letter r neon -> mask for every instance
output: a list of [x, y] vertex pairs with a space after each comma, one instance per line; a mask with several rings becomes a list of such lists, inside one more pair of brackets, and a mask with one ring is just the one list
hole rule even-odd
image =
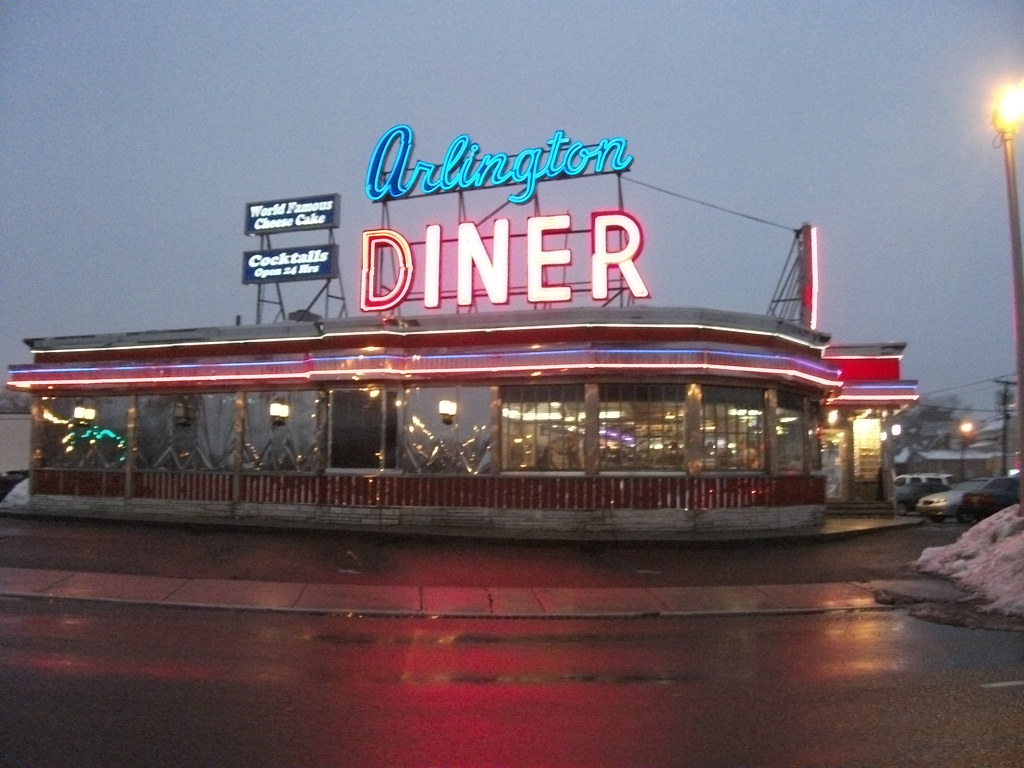
[[[624, 277], [631, 293], [638, 298], [645, 298], [649, 296], [649, 291], [634, 263], [643, 250], [643, 233], [639, 222], [628, 213], [618, 211], [614, 212], [592, 212], [591, 217], [592, 251], [592, 295], [595, 300], [603, 300], [608, 298], [608, 271], [611, 266], [616, 266]], [[625, 244], [618, 250], [609, 252], [608, 245], [610, 230], [616, 230], [625, 235]]]

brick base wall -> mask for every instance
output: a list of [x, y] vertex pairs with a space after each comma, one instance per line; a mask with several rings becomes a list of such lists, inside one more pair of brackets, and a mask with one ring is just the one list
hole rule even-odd
[[32, 514], [94, 519], [241, 524], [299, 528], [432, 533], [523, 538], [565, 538], [650, 539], [737, 532], [764, 533], [820, 526], [824, 519], [824, 505], [802, 505], [787, 507], [751, 507], [704, 510], [556, 510], [419, 507], [370, 507], [212, 502], [35, 495], [22, 511]]

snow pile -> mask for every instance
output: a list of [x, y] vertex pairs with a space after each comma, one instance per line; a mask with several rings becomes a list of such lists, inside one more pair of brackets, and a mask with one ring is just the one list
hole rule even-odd
[[934, 574], [951, 579], [964, 589], [989, 601], [987, 609], [1011, 615], [1024, 615], [1024, 517], [1018, 516], [1018, 505], [1013, 505], [981, 521], [970, 528], [953, 544], [925, 549], [915, 564], [920, 571]]
[[27, 506], [29, 501], [29, 481], [27, 479], [22, 481], [11, 490], [0, 502], [0, 508], [10, 508]]

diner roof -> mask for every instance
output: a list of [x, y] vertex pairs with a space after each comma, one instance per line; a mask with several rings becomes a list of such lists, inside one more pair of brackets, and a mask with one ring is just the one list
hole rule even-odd
[[763, 337], [821, 350], [828, 344], [830, 336], [784, 320], [763, 315], [693, 307], [675, 308], [629, 306], [625, 307], [595, 307], [499, 312], [468, 312], [463, 314], [405, 315], [371, 315], [307, 321], [289, 321], [257, 325], [240, 325], [66, 336], [29, 338], [24, 340], [34, 353], [77, 352], [154, 347], [222, 345], [243, 342], [292, 342], [307, 339], [343, 341], [346, 337], [391, 336], [405, 343], [420, 336], [427, 337], [471, 335], [478, 340], [484, 335], [507, 332], [581, 328], [687, 329], [729, 332]]

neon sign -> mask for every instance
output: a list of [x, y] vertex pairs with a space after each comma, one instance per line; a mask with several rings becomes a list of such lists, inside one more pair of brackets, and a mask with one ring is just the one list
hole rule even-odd
[[[590, 245], [591, 296], [596, 300], [608, 299], [610, 269], [617, 269], [634, 298], [647, 298], [649, 291], [634, 263], [643, 250], [643, 231], [638, 221], [625, 211], [591, 212]], [[360, 286], [360, 308], [364, 311], [386, 311], [403, 302], [410, 293], [416, 269], [410, 242], [396, 230], [381, 229], [364, 231], [362, 238], [362, 264]], [[464, 221], [458, 225], [457, 258], [457, 303], [461, 306], [472, 305], [474, 272], [478, 275], [486, 295], [493, 304], [507, 304], [509, 300], [509, 219], [496, 219], [494, 223], [492, 252], [488, 253], [476, 223]], [[571, 265], [574, 254], [567, 248], [545, 249], [545, 235], [565, 233], [571, 230], [570, 214], [527, 218], [526, 268], [527, 272], [527, 300], [532, 303], [566, 302], [572, 299], [572, 286], [548, 281], [547, 268]], [[431, 224], [426, 229], [423, 264], [423, 300], [425, 308], [438, 308], [441, 303], [441, 225]], [[380, 273], [382, 261], [389, 254], [394, 256], [395, 280], [388, 289], [381, 286]], [[611, 249], [609, 240], [619, 241], [620, 247]]]
[[543, 147], [526, 147], [513, 157], [505, 153], [479, 154], [480, 146], [466, 134], [459, 135], [450, 144], [441, 163], [432, 163], [420, 160], [410, 167], [414, 140], [412, 128], [400, 123], [386, 131], [377, 142], [367, 169], [365, 191], [370, 201], [397, 200], [417, 192], [424, 194], [522, 184], [523, 189], [508, 196], [511, 203], [526, 203], [534, 196], [538, 181], [628, 170], [633, 158], [627, 152], [627, 140], [620, 137], [602, 139], [593, 147], [570, 139], [558, 129]]

